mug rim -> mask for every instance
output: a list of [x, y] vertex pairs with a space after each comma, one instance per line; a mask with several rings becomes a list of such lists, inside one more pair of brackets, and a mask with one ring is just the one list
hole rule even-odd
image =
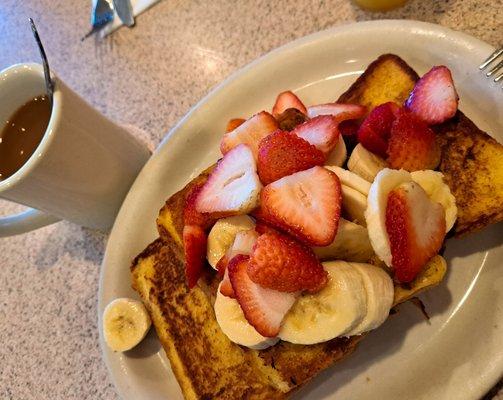
[[[6, 179], [0, 181], [0, 193], [5, 191], [20, 183], [40, 162], [53, 140], [55, 133], [55, 127], [59, 121], [62, 97], [56, 77], [51, 69], [52, 78], [56, 81], [53, 96], [53, 103], [51, 109], [51, 114], [45, 131], [40, 142], [33, 153], [17, 171]], [[19, 63], [10, 66], [0, 71], [0, 92], [3, 81], [13, 74], [19, 74], [20, 71], [24, 73], [36, 73], [40, 79], [44, 81], [45, 87], [45, 78], [42, 64], [35, 63]]]

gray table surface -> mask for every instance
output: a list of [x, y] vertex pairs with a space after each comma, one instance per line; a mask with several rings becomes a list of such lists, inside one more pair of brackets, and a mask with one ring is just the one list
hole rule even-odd
[[[36, 21], [53, 68], [59, 76], [99, 110], [117, 122], [134, 127], [133, 131], [154, 149], [166, 132], [212, 87], [235, 70], [274, 48], [304, 35], [348, 22], [385, 18], [415, 19], [435, 23], [468, 33], [495, 46], [503, 44], [503, 0], [484, 1], [474, 0], [411, 0], [405, 8], [384, 14], [363, 12], [348, 0], [246, 1], [199, 1], [165, 0], [140, 16], [134, 29], [123, 28], [102, 42], [79, 40], [89, 26], [90, 2], [81, 0], [0, 0], [0, 69], [18, 62], [39, 60], [26, 19], [31, 15]], [[98, 341], [97, 316], [97, 294], [100, 265], [108, 236], [64, 221], [28, 234], [0, 239], [0, 399], [118, 399], [101, 357]], [[20, 206], [0, 201], [0, 216], [21, 210]], [[485, 398], [503, 400], [501, 382]]]

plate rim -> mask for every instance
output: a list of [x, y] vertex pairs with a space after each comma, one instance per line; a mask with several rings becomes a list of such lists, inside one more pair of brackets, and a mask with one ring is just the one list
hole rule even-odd
[[[182, 127], [214, 97], [225, 88], [253, 69], [274, 59], [277, 55], [287, 52], [305, 44], [321, 40], [331, 35], [349, 31], [357, 27], [378, 29], [394, 31], [398, 28], [416, 35], [415, 29], [422, 28], [437, 34], [443, 34], [445, 38], [459, 42], [469, 43], [478, 48], [487, 48], [488, 55], [494, 51], [495, 47], [484, 41], [466, 33], [437, 24], [415, 20], [403, 19], [380, 19], [368, 21], [347, 22], [303, 36], [271, 50], [237, 69], [219, 83], [210, 88], [207, 94], [194, 104], [187, 112], [166, 134], [156, 148], [152, 155], [147, 161], [134, 181], [125, 197], [109, 234], [100, 270], [98, 294], [98, 306], [97, 310], [98, 318], [99, 344], [102, 357], [107, 369], [109, 377], [118, 395], [123, 399], [129, 399], [125, 396], [122, 386], [118, 384], [115, 373], [108, 355], [101, 327], [102, 323], [103, 296], [105, 291], [104, 282], [110, 251], [114, 237], [119, 235], [120, 221], [125, 213], [132, 195], [140, 185], [140, 181], [144, 180], [151, 166], [156, 163], [162, 152], [167, 145], [181, 134]], [[496, 377], [492, 379], [485, 378], [484, 382], [479, 385], [480, 391], [483, 395], [493, 387], [501, 377]]]

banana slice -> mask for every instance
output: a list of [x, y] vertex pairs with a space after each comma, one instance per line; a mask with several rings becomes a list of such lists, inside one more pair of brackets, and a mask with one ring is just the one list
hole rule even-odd
[[357, 263], [350, 263], [350, 265], [358, 271], [362, 276], [367, 295], [367, 311], [363, 320], [352, 330], [346, 333], [345, 336], [349, 336], [358, 335], [376, 328], [382, 324], [387, 318], [394, 299], [394, 287], [392, 279], [385, 271], [378, 267], [369, 264]]
[[431, 200], [439, 203], [444, 207], [446, 219], [446, 233], [453, 227], [457, 217], [457, 208], [455, 198], [452, 194], [448, 185], [444, 181], [444, 177], [442, 173], [431, 170], [424, 170], [420, 171], [415, 171], [411, 173], [412, 180], [418, 183], [425, 191]]
[[361, 225], [366, 226], [365, 211], [367, 207], [367, 197], [358, 191], [346, 185], [342, 184], [342, 205], [343, 209], [348, 217], [353, 221]]
[[220, 284], [217, 293], [216, 299], [214, 307], [216, 319], [223, 332], [232, 342], [257, 350], [261, 350], [271, 346], [278, 342], [279, 338], [268, 338], [261, 335], [251, 326], [245, 318], [242, 310], [237, 300], [225, 296], [220, 293]]
[[146, 335], [151, 325], [151, 319], [143, 303], [139, 301], [127, 298], [118, 298], [109, 303], [104, 310], [103, 319], [103, 331], [105, 340], [107, 344], [113, 351], [120, 352], [126, 351], [131, 349], [139, 343]]
[[331, 165], [342, 166], [346, 160], [347, 156], [347, 149], [343, 138], [340, 134], [339, 137], [338, 142], [336, 146], [328, 156], [327, 159], [326, 164]]
[[313, 250], [319, 259], [324, 260], [341, 260], [359, 262], [366, 262], [371, 258], [374, 253], [368, 235], [367, 229], [362, 226], [341, 218], [339, 221], [338, 231], [334, 240], [330, 245], [323, 247], [314, 247]]
[[367, 200], [367, 208], [365, 212], [365, 217], [370, 240], [375, 253], [386, 265], [391, 266], [391, 253], [388, 234], [386, 229], [385, 218], [386, 209], [389, 192], [401, 184], [412, 181], [411, 174], [404, 170], [397, 170], [385, 168], [378, 173], [371, 186]]
[[366, 196], [367, 196], [370, 189], [371, 183], [367, 181], [358, 175], [350, 171], [337, 166], [326, 165], [325, 167], [336, 174], [340, 180], [341, 184], [345, 185], [354, 189]]
[[360, 176], [367, 181], [372, 182], [376, 176], [378, 172], [387, 167], [386, 161], [366, 149], [359, 143], [353, 150], [347, 164], [349, 170]]
[[315, 294], [307, 294], [299, 298], [286, 316], [279, 334], [280, 339], [293, 343], [309, 345], [326, 341], [345, 334], [355, 328], [364, 318], [366, 314], [366, 294], [363, 279], [360, 273], [349, 264], [343, 261], [323, 262], [324, 269], [329, 273], [329, 283], [319, 292]]
[[233, 244], [236, 234], [241, 231], [252, 229], [255, 227], [254, 221], [249, 217], [245, 215], [240, 215], [219, 219], [215, 224], [208, 235], [207, 248], [207, 258], [210, 265], [215, 269], [218, 262], [221, 258]]

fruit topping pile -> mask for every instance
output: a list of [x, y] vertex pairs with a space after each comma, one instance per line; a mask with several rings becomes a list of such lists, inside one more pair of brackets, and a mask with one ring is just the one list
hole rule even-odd
[[[442, 66], [433, 68], [419, 80], [404, 104], [386, 103], [369, 110], [359, 105], [334, 103], [307, 106], [291, 91], [280, 92], [270, 112], [262, 111], [245, 120], [240, 118], [230, 120], [220, 143], [222, 155], [205, 183], [193, 186], [185, 200], [183, 237], [188, 288], [194, 287], [208, 262], [222, 278], [215, 303], [217, 322], [231, 341], [256, 349], [268, 347], [280, 339], [301, 344], [313, 344], [341, 336], [357, 335], [376, 328], [385, 321], [393, 304], [394, 286], [414, 280], [431, 258], [439, 253], [447, 233], [455, 223], [457, 212], [455, 201], [440, 172], [435, 171], [441, 156], [432, 125], [446, 121], [456, 113], [458, 98], [449, 69]], [[347, 148], [353, 148], [348, 159]]]

